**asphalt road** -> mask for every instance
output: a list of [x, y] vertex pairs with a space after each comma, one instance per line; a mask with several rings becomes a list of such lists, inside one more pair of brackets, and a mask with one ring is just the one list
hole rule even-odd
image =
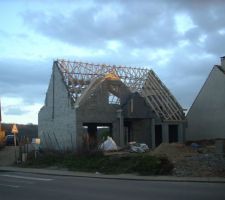
[[69, 199], [74, 200], [111, 200], [119, 199], [126, 200], [139, 200], [143, 199], [150, 200], [174, 200], [178, 199], [181, 200], [185, 199], [190, 200], [209, 200], [213, 199], [218, 200], [225, 200], [225, 184], [221, 183], [213, 183], [169, 182], [147, 181], [136, 181], [104, 179], [60, 176], [39, 175], [35, 174], [26, 173], [4, 172], [0, 172], [0, 200], [25, 200], [27, 199], [32, 200], [36, 199], [41, 200], [65, 200]]

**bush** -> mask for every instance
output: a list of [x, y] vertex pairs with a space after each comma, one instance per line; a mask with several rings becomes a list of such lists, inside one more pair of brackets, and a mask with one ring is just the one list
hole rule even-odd
[[150, 175], [159, 174], [160, 167], [161, 167], [160, 165], [161, 163], [159, 158], [151, 156], [140, 156], [136, 158], [138, 159], [138, 161], [136, 165], [135, 167], [134, 165], [134, 171], [136, 171], [142, 175]]

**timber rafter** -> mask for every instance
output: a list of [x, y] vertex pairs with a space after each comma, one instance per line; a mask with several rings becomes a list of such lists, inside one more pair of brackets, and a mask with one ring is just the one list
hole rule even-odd
[[146, 101], [152, 108], [155, 112], [157, 116], [163, 120], [178, 121], [184, 120], [184, 114], [182, 108], [167, 88], [156, 75], [152, 70], [140, 68], [136, 68], [120, 66], [100, 64], [93, 64], [81, 62], [74, 62], [58, 59], [56, 62], [58, 67], [62, 73], [69, 92], [75, 103], [77, 100], [79, 103], [79, 98], [85, 91], [94, 79], [100, 78], [104, 76], [109, 73], [115, 73], [124, 84], [129, 87], [130, 91], [139, 93], [144, 97]]
[[147, 77], [148, 71], [150, 70], [146, 69], [134, 68], [119, 66], [106, 65], [102, 64], [100, 65], [78, 62], [74, 62], [62, 60], [57, 60], [58, 66], [64, 76], [64, 80], [68, 86], [71, 94], [75, 102], [77, 99], [83, 92], [94, 78], [99, 78], [104, 76], [109, 73], [113, 72], [116, 73], [122, 82], [129, 87], [132, 92], [141, 92], [142, 88]]

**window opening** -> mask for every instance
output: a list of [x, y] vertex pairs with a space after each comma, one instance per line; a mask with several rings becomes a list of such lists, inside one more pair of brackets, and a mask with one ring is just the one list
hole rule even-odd
[[109, 93], [108, 99], [108, 103], [111, 104], [115, 104], [120, 105], [120, 98], [116, 96], [111, 93]]

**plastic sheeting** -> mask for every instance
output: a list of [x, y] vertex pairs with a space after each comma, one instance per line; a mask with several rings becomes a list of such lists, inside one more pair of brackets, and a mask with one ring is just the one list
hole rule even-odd
[[106, 140], [101, 144], [99, 148], [104, 151], [109, 151], [118, 150], [118, 148], [115, 142], [112, 138], [108, 136], [107, 139], [108, 140]]

